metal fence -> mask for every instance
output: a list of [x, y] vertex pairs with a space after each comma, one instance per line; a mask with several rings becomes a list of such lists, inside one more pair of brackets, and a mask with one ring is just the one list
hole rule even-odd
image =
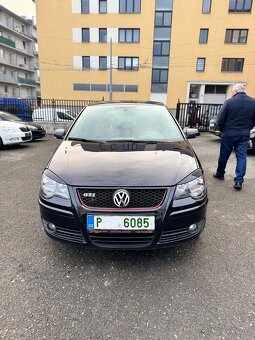
[[[86, 100], [71, 100], [49, 99], [30, 99], [8, 98], [0, 98], [0, 110], [12, 113], [14, 114], [23, 120], [27, 121], [56, 122], [69, 122], [76, 118], [80, 111], [89, 104], [98, 101]], [[176, 108], [176, 118], [182, 127], [196, 127], [201, 131], [207, 131], [209, 128], [209, 122], [211, 118], [217, 115], [222, 105], [220, 104], [208, 104], [186, 103], [182, 103], [178, 102]]]
[[72, 120], [77, 117], [80, 111], [89, 104], [97, 101], [85, 100], [70, 100], [48, 99], [29, 99], [7, 98], [0, 98], [0, 111], [8, 112], [13, 114], [25, 121], [38, 121], [53, 122], [57, 121], [64, 122]]
[[195, 127], [199, 129], [199, 131], [209, 131], [209, 122], [211, 118], [216, 116], [223, 104], [209, 104], [187, 103], [182, 103], [178, 102], [176, 108], [176, 118], [181, 126], [182, 127]]

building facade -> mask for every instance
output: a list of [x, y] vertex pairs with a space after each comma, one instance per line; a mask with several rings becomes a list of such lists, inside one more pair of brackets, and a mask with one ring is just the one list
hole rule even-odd
[[32, 20], [17, 15], [0, 5], [0, 97], [17, 98], [36, 98], [40, 93], [39, 65], [38, 58], [38, 51], [36, 47], [37, 43], [37, 35], [36, 28]]
[[[109, 90], [112, 88], [113, 100], [137, 100], [144, 101], [153, 100], [163, 102], [173, 109], [177, 102], [222, 103], [229, 95], [231, 85], [236, 82], [245, 82], [248, 94], [255, 96], [255, 48], [254, 5], [252, 0], [205, 0], [189, 1], [187, 6], [187, 0], [49, 0], [36, 0], [38, 36], [40, 57], [41, 89], [43, 98], [109, 100]], [[110, 77], [110, 69], [112, 69], [112, 87]]]

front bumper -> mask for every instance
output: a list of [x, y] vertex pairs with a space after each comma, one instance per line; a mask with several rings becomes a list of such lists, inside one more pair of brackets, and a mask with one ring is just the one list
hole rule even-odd
[[29, 132], [19, 132], [15, 133], [7, 134], [1, 137], [4, 145], [10, 145], [19, 144], [25, 142], [27, 142], [32, 140], [32, 134], [29, 130]]
[[[141, 216], [150, 215], [155, 215], [155, 232], [151, 233], [136, 233], [132, 232], [118, 233], [115, 232], [107, 233], [102, 232], [98, 233], [92, 233], [87, 230], [86, 219], [88, 213], [92, 213], [96, 214], [101, 212], [91, 212], [80, 206], [67, 208], [54, 206], [40, 198], [39, 201], [41, 216], [44, 230], [48, 236], [56, 240], [73, 243], [90, 248], [105, 249], [130, 249], [130, 250], [163, 248], [175, 245], [195, 238], [203, 231], [206, 221], [207, 195], [199, 202], [197, 202], [195, 206], [191, 206], [184, 208], [173, 209], [163, 205], [159, 210], [148, 212], [134, 212], [135, 215], [140, 214]], [[195, 230], [189, 231], [189, 225], [196, 224], [197, 226]], [[121, 215], [132, 215], [132, 211], [127, 213], [117, 212]], [[51, 228], [53, 223], [55, 228]]]
[[32, 130], [32, 136], [33, 140], [38, 139], [44, 138], [46, 134], [46, 130], [44, 129], [39, 129], [37, 130]]

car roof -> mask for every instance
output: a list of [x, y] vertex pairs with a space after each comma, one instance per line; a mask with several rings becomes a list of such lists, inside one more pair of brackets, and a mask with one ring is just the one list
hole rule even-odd
[[86, 106], [108, 105], [106, 104], [115, 105], [124, 105], [122, 104], [130, 105], [128, 104], [135, 105], [147, 105], [145, 104], [152, 105], [156, 105], [165, 106], [162, 102], [148, 101], [143, 101], [145, 102], [139, 101], [140, 102], [136, 101], [100, 101], [102, 102], [98, 102], [90, 103]]

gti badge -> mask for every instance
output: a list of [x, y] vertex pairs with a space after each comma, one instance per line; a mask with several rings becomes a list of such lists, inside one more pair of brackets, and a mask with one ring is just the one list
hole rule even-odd
[[95, 193], [83, 193], [83, 197], [95, 198], [93, 197], [95, 197]]

